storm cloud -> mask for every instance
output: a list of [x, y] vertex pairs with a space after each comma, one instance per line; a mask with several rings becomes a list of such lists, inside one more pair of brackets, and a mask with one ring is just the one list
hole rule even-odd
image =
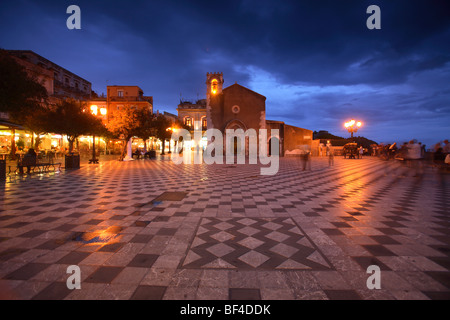
[[[448, 1], [262, 1], [47, 1], [4, 0], [0, 4], [0, 48], [32, 50], [90, 81], [98, 94], [105, 92], [107, 85], [139, 85], [147, 95], [154, 96], [154, 108], [174, 113], [180, 98], [194, 100], [205, 96], [205, 72], [223, 71], [226, 86], [237, 82], [266, 96], [267, 118], [314, 130], [325, 130], [346, 137], [343, 122], [356, 117], [364, 123], [360, 134], [379, 142], [404, 140], [416, 138], [428, 144], [450, 137], [450, 6]], [[76, 3], [81, 9], [81, 30], [68, 30], [66, 26], [66, 7]], [[366, 27], [367, 7], [374, 4], [381, 8], [381, 30], [370, 30]]]

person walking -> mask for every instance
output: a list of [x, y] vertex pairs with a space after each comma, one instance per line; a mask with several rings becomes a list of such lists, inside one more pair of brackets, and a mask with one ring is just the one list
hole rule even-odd
[[311, 170], [311, 159], [310, 161], [311, 154], [310, 150], [307, 145], [304, 145], [302, 148], [302, 152], [301, 156], [302, 160], [302, 171], [309, 170]]
[[331, 147], [332, 146], [331, 143], [327, 143], [326, 147], [326, 151], [328, 156], [328, 160], [329, 166], [334, 166], [334, 153]]
[[359, 151], [359, 158], [363, 159], [362, 158], [364, 152], [364, 150], [363, 146], [360, 146]]
[[415, 140], [411, 140], [407, 146], [407, 158], [414, 173], [413, 177], [417, 177], [420, 176], [422, 169], [421, 159], [422, 159], [421, 151], [421, 147], [420, 146]]

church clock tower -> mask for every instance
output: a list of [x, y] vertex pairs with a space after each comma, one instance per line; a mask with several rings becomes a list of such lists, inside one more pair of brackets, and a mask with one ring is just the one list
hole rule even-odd
[[206, 82], [207, 88], [207, 99], [209, 95], [210, 96], [214, 96], [220, 94], [222, 91], [223, 84], [224, 82], [223, 78], [223, 74], [222, 72], [218, 73], [214, 72], [215, 73], [207, 73], [207, 78]]
[[213, 110], [220, 106], [219, 100], [220, 102], [221, 100], [223, 85], [224, 81], [222, 72], [215, 72], [213, 73], [207, 73], [206, 85], [207, 89], [206, 95], [207, 123], [207, 129], [215, 127], [213, 123], [213, 118], [212, 114], [220, 110]]

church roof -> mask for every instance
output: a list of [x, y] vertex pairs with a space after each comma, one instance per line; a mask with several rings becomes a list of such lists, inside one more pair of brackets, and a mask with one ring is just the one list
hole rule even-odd
[[258, 93], [247, 88], [243, 86], [238, 84], [239, 83], [236, 83], [232, 85], [224, 89], [223, 88], [223, 92], [228, 90], [232, 88], [237, 88], [244, 89], [249, 92], [262, 98], [265, 100], [266, 100], [266, 97]]

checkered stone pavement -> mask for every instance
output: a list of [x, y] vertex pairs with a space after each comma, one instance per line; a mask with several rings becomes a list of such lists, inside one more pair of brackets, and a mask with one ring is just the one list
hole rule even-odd
[[[81, 169], [42, 174], [9, 177], [0, 187], [0, 299], [164, 299], [168, 300], [197, 299], [286, 299], [450, 299], [449, 176], [427, 167], [422, 177], [414, 177], [409, 168], [369, 157], [362, 159], [343, 159], [336, 157], [334, 166], [330, 167], [326, 158], [312, 158], [311, 171], [301, 171], [301, 162], [295, 158], [281, 158], [279, 174], [261, 177], [259, 165], [176, 165], [166, 157], [125, 162], [103, 158], [98, 165], [83, 164]], [[81, 289], [68, 290], [66, 283], [69, 276], [67, 267], [75, 264], [81, 269]], [[371, 264], [381, 268], [381, 289], [368, 290], [366, 283], [369, 276], [367, 269]]]
[[263, 219], [253, 218], [233, 218], [229, 219], [203, 218], [183, 264], [183, 268], [217, 268], [274, 270], [279, 269], [322, 270], [330, 269], [329, 265], [321, 255], [290, 218], [267, 218]]
[[290, 218], [233, 218], [227, 219], [203, 218], [183, 264], [184, 268], [213, 268], [237, 269], [286, 270], [290, 269], [309, 270], [328, 270], [330, 266]]

